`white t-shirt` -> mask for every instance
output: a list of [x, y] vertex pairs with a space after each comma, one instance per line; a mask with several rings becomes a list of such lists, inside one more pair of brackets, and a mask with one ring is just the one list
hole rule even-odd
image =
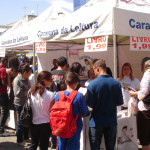
[[45, 89], [43, 95], [42, 93], [42, 98], [39, 93], [35, 93], [34, 95], [31, 95], [31, 103], [33, 118], [32, 120], [33, 124], [37, 124], [48, 123], [50, 119], [50, 105], [53, 99], [55, 99], [54, 93]]
[[128, 107], [128, 103], [130, 98], [129, 92], [130, 91], [125, 88], [123, 88], [124, 87], [129, 87], [135, 89], [140, 89], [140, 83], [138, 79], [136, 78], [133, 79], [135, 80], [131, 80], [129, 77], [125, 77], [120, 81], [119, 81], [121, 84], [122, 85], [122, 90], [124, 102], [125, 103], [121, 106], [126, 107]]
[[34, 76], [33, 72], [29, 77], [29, 81], [31, 85], [31, 88], [35, 83]]

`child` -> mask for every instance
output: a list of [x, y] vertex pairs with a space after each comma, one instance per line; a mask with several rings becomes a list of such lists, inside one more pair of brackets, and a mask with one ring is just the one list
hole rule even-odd
[[[74, 117], [76, 117], [77, 114], [79, 114], [79, 116], [76, 123], [77, 123], [77, 130], [74, 135], [70, 138], [64, 138], [58, 137], [58, 150], [79, 150], [80, 148], [80, 135], [82, 128], [83, 124], [82, 122], [81, 115], [86, 116], [87, 112], [88, 112], [86, 104], [84, 97], [81, 93], [77, 93], [77, 94], [74, 99], [72, 103], [72, 109]], [[71, 91], [73, 91], [76, 87], [78, 84], [79, 79], [78, 75], [74, 72], [67, 72], [65, 78], [65, 82], [67, 86], [67, 89], [63, 92], [65, 92], [64, 95], [69, 95]], [[59, 91], [56, 96], [56, 102], [59, 101]]]

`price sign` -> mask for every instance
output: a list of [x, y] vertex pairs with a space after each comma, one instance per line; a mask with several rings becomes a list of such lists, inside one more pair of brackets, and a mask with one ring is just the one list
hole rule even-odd
[[46, 42], [36, 42], [35, 45], [35, 49], [36, 53], [46, 53]]
[[0, 49], [0, 57], [5, 57], [5, 49]]
[[136, 37], [132, 36], [131, 38], [130, 36], [130, 50], [137, 51], [150, 51], [150, 37]]
[[108, 36], [98, 36], [100, 37], [95, 37], [87, 38], [85, 39], [85, 43], [84, 52], [94, 52], [103, 51], [107, 51]]

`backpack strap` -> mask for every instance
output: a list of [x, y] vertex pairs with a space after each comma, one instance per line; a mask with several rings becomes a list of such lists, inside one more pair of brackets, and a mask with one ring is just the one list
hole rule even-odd
[[67, 101], [70, 101], [72, 103], [76, 95], [77, 95], [78, 91], [74, 90], [68, 95], [70, 96], [67, 96]]
[[65, 101], [64, 95], [64, 91], [59, 91], [59, 101]]
[[78, 92], [79, 91], [73, 90], [69, 95], [68, 97], [67, 95], [65, 96], [64, 94], [65, 91], [59, 91], [59, 101], [65, 101], [65, 97], [66, 97], [67, 97], [67, 102], [68, 100], [71, 104], [72, 103], [75, 97]]
[[[67, 95], [67, 101], [70, 101], [72, 103], [74, 99], [78, 92], [79, 91], [73, 90], [69, 95], [68, 97]], [[75, 118], [75, 121], [77, 121], [79, 114], [77, 114]]]

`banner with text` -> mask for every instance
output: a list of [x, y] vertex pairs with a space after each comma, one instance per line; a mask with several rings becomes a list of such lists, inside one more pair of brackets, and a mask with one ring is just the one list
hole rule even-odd
[[107, 51], [108, 36], [98, 36], [100, 37], [95, 37], [87, 38], [85, 39], [85, 43], [84, 52], [94, 52]]
[[0, 49], [0, 57], [5, 57], [5, 49]]
[[35, 45], [35, 49], [36, 53], [46, 53], [46, 42], [36, 42]]
[[130, 50], [137, 51], [150, 51], [150, 37], [136, 37], [138, 36], [134, 37], [136, 36], [131, 36], [130, 39]]

